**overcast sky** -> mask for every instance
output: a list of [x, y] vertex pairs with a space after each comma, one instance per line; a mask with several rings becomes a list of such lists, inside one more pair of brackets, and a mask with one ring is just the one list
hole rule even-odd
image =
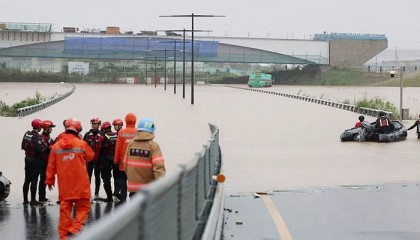
[[73, 0], [69, 1], [55, 0], [2, 0], [0, 8], [0, 22], [15, 22], [52, 23], [56, 31], [65, 26], [72, 26], [81, 28], [99, 28], [103, 30], [108, 26], [119, 26], [124, 31], [158, 30], [191, 28], [191, 20], [187, 18], [159, 18], [160, 15], [187, 14], [202, 14], [225, 15], [225, 18], [196, 18], [195, 23], [195, 29], [208, 30], [214, 31], [209, 35], [220, 36], [245, 37], [261, 37], [307, 39], [314, 34], [325, 32], [384, 34], [388, 37], [390, 48], [413, 48], [420, 49], [420, 0], [401, 0], [397, 1], [381, 0], [291, 0], [287, 1], [277, 0], [159, 0], [139, 1], [120, 0], [116, 1], [102, 0]]

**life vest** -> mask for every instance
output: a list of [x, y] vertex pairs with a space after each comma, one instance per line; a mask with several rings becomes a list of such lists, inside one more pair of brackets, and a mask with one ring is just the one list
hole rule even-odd
[[24, 134], [21, 145], [21, 149], [25, 151], [30, 150], [33, 146], [32, 139], [33, 135], [34, 135], [32, 131], [28, 131]]
[[113, 158], [115, 151], [115, 147], [118, 135], [117, 136], [117, 132], [114, 132], [110, 131], [105, 133], [104, 132], [101, 145], [102, 151], [105, 155], [111, 155]]
[[84, 139], [93, 150], [95, 150], [96, 147], [99, 143], [100, 135], [99, 131], [97, 132], [90, 131], [85, 135]]
[[54, 144], [54, 140], [51, 138], [49, 133], [45, 132], [44, 131], [41, 135], [42, 143], [46, 149], [45, 151], [41, 153], [41, 159], [45, 161], [48, 161], [48, 159], [50, 151], [50, 147]]
[[94, 152], [95, 154], [93, 161], [97, 161], [99, 159], [100, 149], [100, 144], [101, 136], [99, 131], [94, 131], [91, 129], [90, 131], [85, 134], [84, 139], [88, 144]]
[[41, 152], [42, 142], [42, 140], [38, 132], [34, 131], [28, 131], [24, 134], [21, 145], [21, 149], [25, 151], [25, 156], [29, 157], [33, 157]]
[[383, 117], [382, 117], [379, 119], [380, 127], [387, 127], [389, 126], [389, 122], [387, 118]]

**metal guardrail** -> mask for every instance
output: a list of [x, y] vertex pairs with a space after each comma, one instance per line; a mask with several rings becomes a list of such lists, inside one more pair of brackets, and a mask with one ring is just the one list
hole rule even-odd
[[130, 239], [149, 240], [220, 239], [221, 225], [220, 216], [223, 216], [223, 186], [213, 180], [213, 176], [219, 174], [221, 167], [221, 153], [219, 143], [219, 130], [214, 124], [209, 124], [212, 133], [210, 139], [189, 163], [180, 165], [178, 169], [169, 176], [156, 180], [137, 192], [135, 196], [119, 208], [86, 228], [77, 238], [82, 240], [103, 239]]
[[0, 22], [0, 30], [7, 31], [14, 31], [33, 32], [42, 32], [51, 33], [52, 29], [52, 24], [48, 23], [32, 23], [12, 22]]
[[380, 111], [381, 111], [385, 112], [388, 116], [392, 114], [392, 112], [388, 111], [381, 110], [362, 107], [357, 107], [357, 106], [345, 103], [335, 102], [328, 100], [320, 99], [308, 96], [297, 95], [278, 92], [274, 92], [261, 89], [250, 88], [244, 87], [229, 86], [229, 87], [234, 88], [257, 92], [259, 92], [276, 95], [305, 101], [310, 102], [316, 103], [341, 109], [353, 112], [360, 114], [376, 117]]
[[71, 84], [72, 85], [72, 89], [70, 91], [58, 96], [59, 97], [55, 97], [47, 101], [34, 105], [22, 108], [17, 109], [17, 116], [20, 117], [26, 116], [36, 112], [44, 109], [66, 98], [72, 94], [75, 90], [75, 85]]
[[328, 34], [324, 33], [325, 34], [315, 34], [314, 39], [315, 40], [322, 40], [341, 39], [345, 39], [364, 40], [387, 40], [387, 37], [383, 34], [372, 34], [352, 33], [332, 33]]

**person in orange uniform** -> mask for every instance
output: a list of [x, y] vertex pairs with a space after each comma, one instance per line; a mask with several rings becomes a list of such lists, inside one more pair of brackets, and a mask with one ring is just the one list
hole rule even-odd
[[[66, 118], [63, 122], [64, 131], [59, 134], [54, 140], [54, 143], [58, 141], [61, 137], [62, 135], [66, 134], [66, 130], [65, 132], [66, 127], [66, 123], [67, 119]], [[83, 137], [79, 132], [78, 137], [81, 139], [83, 139]]]
[[[55, 175], [57, 175], [60, 206], [60, 214], [58, 228], [60, 239], [65, 239], [79, 232], [82, 228], [90, 212], [90, 200], [91, 194], [89, 178], [86, 167], [86, 162], [90, 162], [94, 157], [94, 153], [90, 146], [84, 141], [80, 139], [78, 135], [82, 129], [80, 121], [75, 119], [68, 119], [66, 122], [66, 131], [52, 147], [49, 157], [46, 175], [46, 184], [51, 191], [55, 183]], [[72, 218], [73, 206], [75, 210], [74, 218]]]
[[140, 189], [145, 185], [155, 180], [164, 176], [166, 172], [164, 161], [159, 145], [153, 140], [154, 138], [155, 125], [152, 119], [148, 118], [144, 118], [139, 121], [137, 128], [137, 133], [132, 142], [128, 144], [125, 156], [124, 166], [127, 177], [127, 186], [131, 197]]
[[130, 143], [136, 134], [137, 130], [135, 126], [136, 122], [136, 115], [132, 113], [128, 113], [125, 118], [126, 128], [119, 130], [115, 148], [114, 163], [119, 166], [119, 178], [118, 176], [119, 183], [119, 187], [120, 193], [116, 193], [120, 201], [121, 202], [125, 202], [127, 197], [127, 177], [124, 170], [124, 160], [125, 152], [129, 143]]

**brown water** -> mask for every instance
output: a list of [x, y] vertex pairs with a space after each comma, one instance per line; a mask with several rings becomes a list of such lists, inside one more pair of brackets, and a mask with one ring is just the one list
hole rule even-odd
[[[299, 95], [309, 96], [339, 102], [347, 102], [354, 105], [357, 101], [365, 99], [371, 99], [378, 98], [391, 103], [399, 109], [400, 107], [400, 87], [336, 87], [314, 86], [274, 86], [271, 90], [273, 91]], [[403, 90], [403, 108], [408, 108], [413, 118], [416, 118], [420, 112], [420, 88], [416, 87], [405, 87]]]
[[52, 83], [48, 84], [42, 83], [18, 83], [20, 84], [15, 83], [1, 82], [0, 85], [0, 100], [4, 102], [9, 105], [19, 102], [27, 98], [34, 98], [36, 93], [36, 92], [40, 93], [43, 97], [50, 98], [55, 96], [59, 94], [62, 94], [70, 90], [71, 90], [71, 86], [67, 84], [59, 83]]
[[[21, 138], [26, 130], [30, 129], [30, 123], [33, 118], [49, 119], [58, 125], [51, 134], [56, 137], [62, 130], [61, 123], [64, 118], [75, 117], [81, 119], [85, 133], [89, 128], [89, 119], [98, 115], [103, 121], [123, 118], [127, 112], [133, 112], [139, 117], [152, 117], [156, 123], [156, 140], [162, 148], [169, 174], [180, 164], [190, 161], [206, 142], [210, 135], [208, 123], [215, 123], [220, 129], [220, 141], [223, 157], [223, 173], [228, 177], [224, 185], [226, 194], [262, 191], [304, 189], [350, 185], [362, 185], [409, 182], [420, 183], [418, 148], [420, 144], [412, 130], [406, 141], [392, 143], [372, 143], [340, 142], [339, 136], [343, 130], [352, 127], [356, 121], [358, 114], [326, 106], [278, 96], [218, 86], [196, 86], [196, 105], [190, 105], [189, 88], [187, 92], [187, 99], [182, 99], [180, 86], [175, 96], [170, 88], [165, 92], [162, 87], [125, 85], [103, 85], [87, 84], [78, 86], [74, 94], [62, 101], [44, 110], [23, 118], [10, 118], [0, 117], [0, 122], [3, 127], [0, 149], [1, 154], [0, 169], [12, 182], [11, 194], [6, 202], [0, 203], [0, 239], [7, 239], [53, 239], [57, 238], [58, 205], [53, 204], [42, 208], [22, 207], [22, 186], [24, 178], [24, 154], [20, 147]], [[15, 102], [34, 95], [37, 90], [43, 95], [69, 89], [66, 85], [48, 84], [8, 84], [6, 102]], [[272, 87], [270, 90], [296, 94], [300, 91], [313, 96], [327, 93], [336, 98], [349, 97], [343, 93], [352, 89], [309, 87]], [[113, 205], [93, 204], [89, 222], [94, 221], [113, 209]], [[398, 98], [398, 93], [391, 89], [373, 88], [371, 92], [377, 92], [392, 99]], [[47, 197], [55, 201], [58, 194], [55, 188], [52, 192], [47, 191]], [[5, 85], [0, 84], [0, 100], [4, 99]], [[420, 93], [413, 88], [413, 96]], [[405, 121], [407, 127], [414, 121]], [[24, 226], [23, 229], [16, 230], [16, 226]], [[105, 195], [101, 187], [101, 196]], [[375, 119], [368, 117], [369, 121]]]
[[[187, 99], [182, 99], [180, 86], [176, 95], [169, 89], [165, 92], [162, 87], [125, 85], [103, 85], [87, 84], [78, 86], [75, 93], [63, 101], [47, 109], [23, 118], [0, 118], [4, 131], [4, 137], [1, 142], [3, 156], [0, 169], [13, 182], [10, 200], [21, 203], [21, 187], [23, 183], [24, 166], [23, 161], [24, 155], [20, 147], [21, 138], [24, 132], [30, 128], [30, 121], [34, 118], [49, 119], [58, 124], [51, 135], [55, 136], [62, 131], [61, 123], [64, 118], [75, 117], [81, 120], [86, 132], [89, 128], [89, 119], [97, 115], [104, 121], [124, 117], [127, 112], [133, 112], [139, 117], [147, 116], [155, 119], [157, 128], [156, 138], [164, 153], [169, 173], [179, 164], [189, 162], [209, 137], [208, 123], [215, 123], [220, 129], [220, 139], [224, 162], [224, 172], [227, 177], [225, 188], [228, 193], [271, 190], [305, 188], [313, 186], [330, 186], [395, 182], [420, 182], [420, 176], [417, 171], [420, 166], [418, 159], [418, 143], [414, 131], [409, 132], [407, 141], [392, 143], [341, 143], [338, 137], [342, 131], [353, 126], [357, 119], [357, 114], [330, 107], [277, 96], [217, 86], [196, 86], [196, 105], [190, 105], [188, 87]], [[276, 87], [269, 90], [296, 93], [301, 89], [314, 97], [321, 92], [329, 93], [351, 91], [351, 89], [310, 87]], [[16, 89], [26, 89], [21, 91], [12, 91], [15, 99], [23, 99], [32, 91], [47, 92], [58, 86], [34, 84], [15, 84]], [[395, 94], [391, 88], [374, 88], [371, 92], [380, 92], [384, 95]], [[57, 194], [55, 190], [48, 196], [53, 197]], [[405, 121], [408, 127], [413, 121]]]

